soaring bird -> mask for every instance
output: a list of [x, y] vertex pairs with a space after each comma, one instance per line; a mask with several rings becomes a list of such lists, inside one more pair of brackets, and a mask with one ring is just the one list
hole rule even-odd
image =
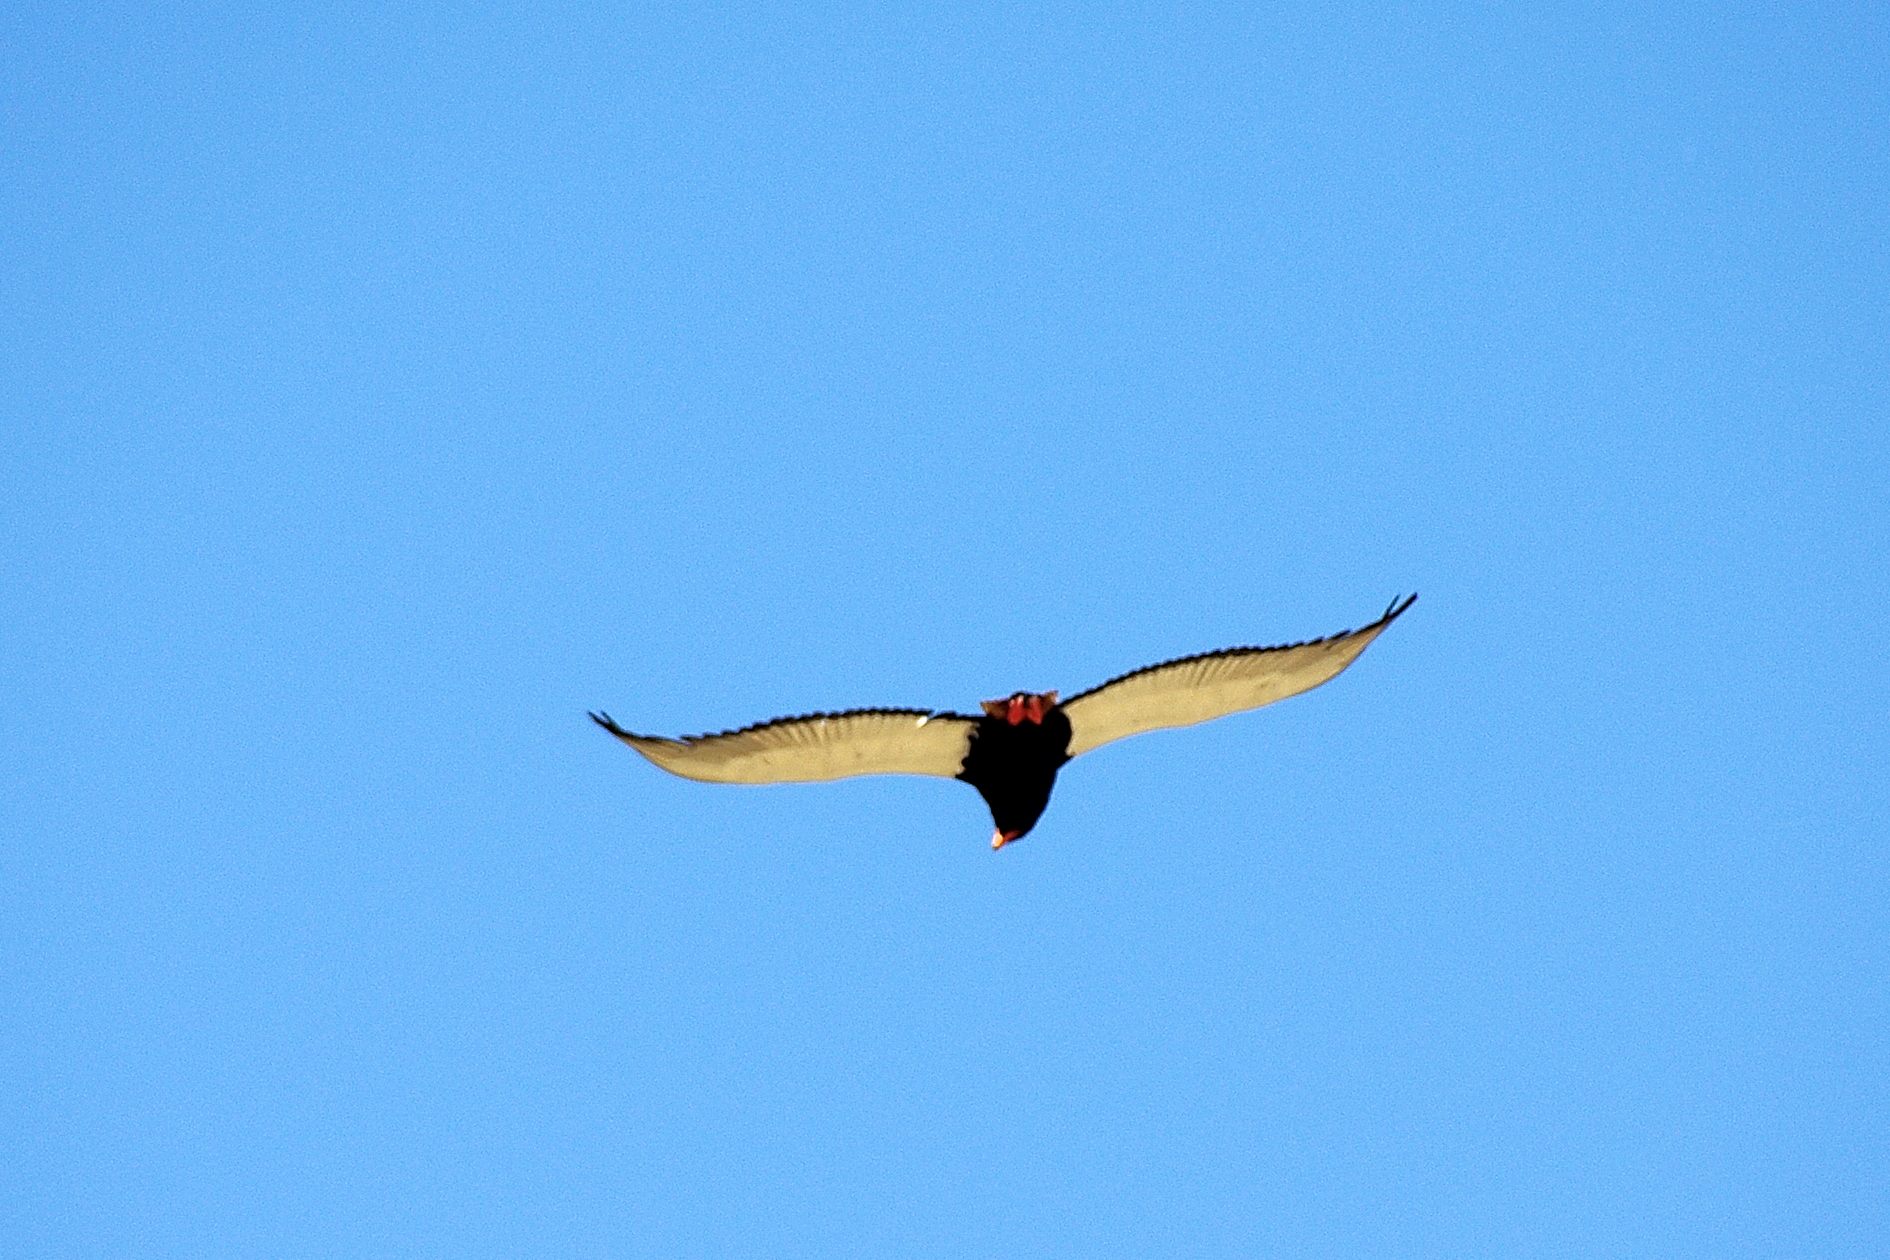
[[963, 780], [977, 789], [989, 807], [995, 824], [994, 851], [1029, 833], [1046, 808], [1058, 771], [1070, 760], [1112, 741], [1149, 731], [1191, 725], [1273, 703], [1319, 686], [1336, 676], [1416, 600], [1415, 594], [1392, 602], [1381, 618], [1362, 628], [1294, 645], [1230, 648], [1183, 657], [1128, 672], [1062, 702], [1057, 691], [1016, 693], [982, 703], [982, 716], [912, 708], [873, 708], [779, 718], [731, 731], [674, 739], [631, 733], [600, 711], [589, 714], [597, 724], [663, 770], [697, 781], [736, 784], [810, 782], [879, 774], [915, 774]]

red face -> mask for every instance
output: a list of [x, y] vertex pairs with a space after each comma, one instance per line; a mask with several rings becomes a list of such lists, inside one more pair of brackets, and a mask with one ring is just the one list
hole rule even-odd
[[981, 706], [987, 715], [1004, 721], [1013, 726], [1017, 726], [1027, 722], [1040, 725], [1046, 713], [1057, 704], [1058, 692], [1054, 691], [1039, 694], [1020, 691], [1000, 700], [983, 701]]

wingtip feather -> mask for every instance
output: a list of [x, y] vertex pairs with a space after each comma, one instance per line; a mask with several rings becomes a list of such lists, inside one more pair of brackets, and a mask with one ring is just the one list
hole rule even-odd
[[622, 740], [629, 740], [636, 737], [632, 733], [621, 727], [608, 713], [600, 711], [590, 711], [588, 715], [592, 721], [612, 735]]

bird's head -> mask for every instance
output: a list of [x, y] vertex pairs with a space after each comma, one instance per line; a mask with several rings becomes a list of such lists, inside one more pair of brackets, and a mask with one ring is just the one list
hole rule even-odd
[[1055, 707], [1058, 701], [1058, 692], [1053, 690], [1043, 693], [1016, 692], [1003, 699], [982, 701], [981, 707], [988, 716], [1015, 726], [1025, 723], [1040, 725], [1046, 713]]

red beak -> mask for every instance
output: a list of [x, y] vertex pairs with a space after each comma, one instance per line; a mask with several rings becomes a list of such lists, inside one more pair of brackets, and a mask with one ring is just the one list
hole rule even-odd
[[994, 851], [998, 850], [1020, 837], [1023, 833], [1019, 831], [1012, 831], [1006, 832], [998, 829], [994, 834], [992, 841], [992, 847]]

